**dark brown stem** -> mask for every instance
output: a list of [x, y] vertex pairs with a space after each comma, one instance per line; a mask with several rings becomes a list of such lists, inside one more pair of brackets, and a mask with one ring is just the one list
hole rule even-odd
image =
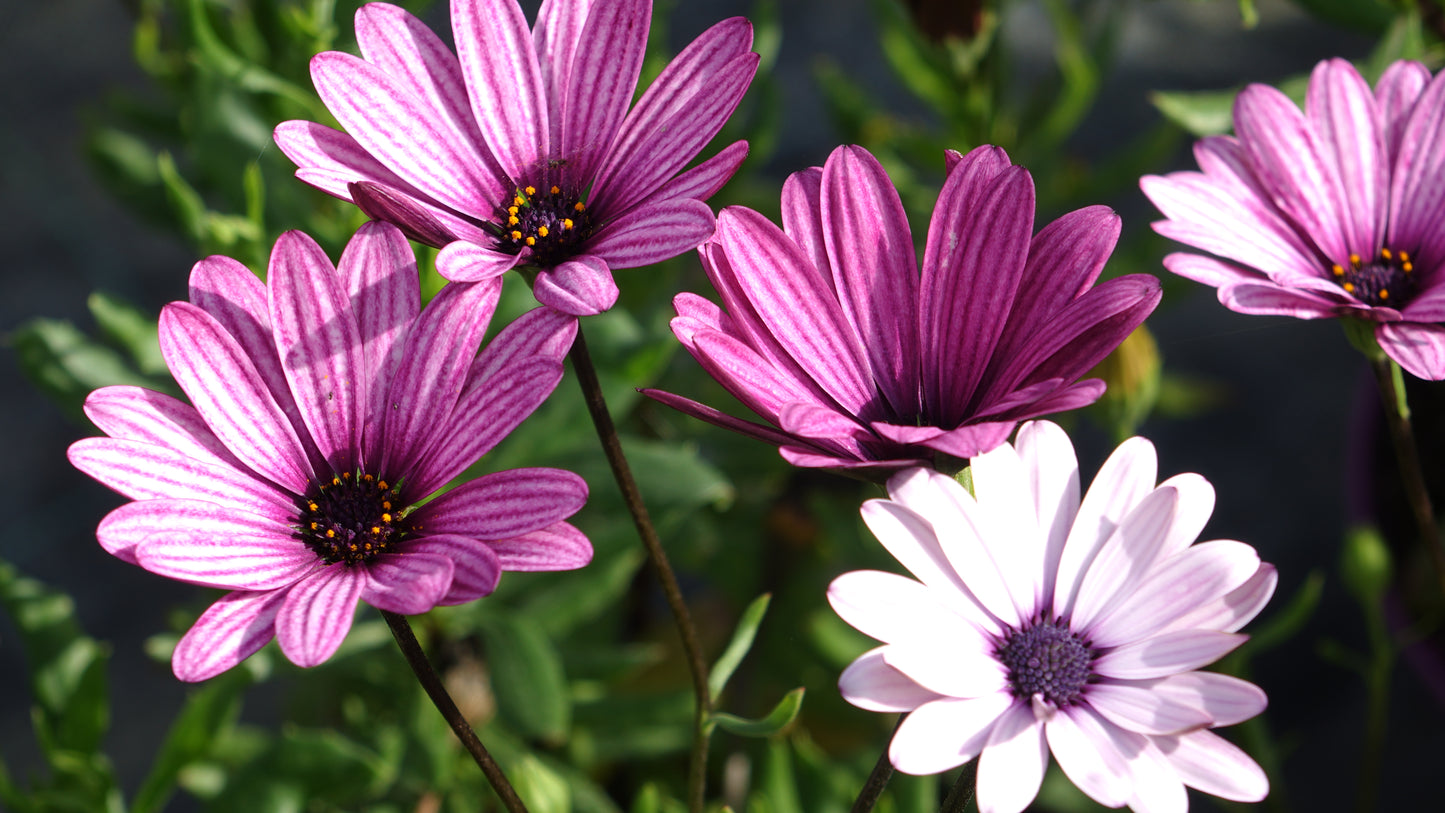
[[868, 813], [872, 810], [885, 789], [894, 771], [889, 755], [892, 738], [901, 726], [905, 715], [900, 717], [888, 741], [853, 804], [850, 813]]
[[973, 799], [976, 791], [977, 767], [978, 759], [974, 758], [964, 765], [942, 806], [941, 813], [962, 813]]
[[696, 701], [696, 714], [692, 755], [688, 778], [689, 810], [700, 813], [704, 804], [708, 740], [705, 724], [712, 710], [707, 667], [696, 632], [680, 588], [646, 508], [624, 454], [580, 326], [569, 355], [602, 446], [615, 479], [659, 580], [679, 632], [691, 675]]
[[1401, 400], [1401, 392], [1396, 388], [1404, 389], [1397, 379], [1395, 363], [1388, 359], [1372, 360], [1372, 366], [1384, 405], [1385, 417], [1394, 448], [1405, 495], [1415, 519], [1420, 542], [1424, 547], [1434, 567], [1441, 590], [1445, 592], [1445, 553], [1427, 489], [1407, 406]]
[[381, 614], [386, 621], [405, 658], [433, 703], [449, 724], [463, 746], [470, 754], [510, 813], [527, 813], [527, 809], [506, 777], [451, 698], [418, 642], [405, 616], [382, 610]]

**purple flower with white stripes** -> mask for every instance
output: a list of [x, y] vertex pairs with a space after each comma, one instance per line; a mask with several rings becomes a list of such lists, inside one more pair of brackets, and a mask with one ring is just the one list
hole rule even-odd
[[749, 208], [729, 207], [719, 215], [717, 234], [698, 250], [723, 307], [687, 292], [675, 298], [674, 334], [711, 375], [772, 427], [741, 420], [681, 396], [652, 390], [646, 394], [698, 418], [773, 443], [795, 465], [885, 472], [912, 465], [931, 465], [937, 457], [970, 458], [1003, 443], [1019, 420], [1087, 405], [1102, 395], [1104, 383], [1096, 379], [1078, 380], [1145, 320], [1161, 297], [1157, 278], [1132, 274], [1094, 285], [1119, 236], [1119, 219], [1108, 207], [1094, 206], [1068, 213], [1034, 235], [1034, 186], [1030, 175], [997, 147], [983, 146], [964, 156], [948, 151], [948, 175], [931, 218], [920, 277], [910, 228], [898, 194], [878, 160], [860, 147], [839, 147], [820, 168], [794, 173], [782, 189], [782, 230]]
[[714, 216], [704, 201], [730, 179], [748, 152], [741, 140], [687, 171], [683, 169], [718, 132], [739, 103], [758, 65], [750, 24], [742, 17], [726, 20], [705, 31], [674, 59], [629, 111], [644, 60], [652, 7], [651, 0], [544, 0], [532, 30], [515, 0], [453, 0], [451, 9], [456, 55], [419, 19], [384, 2], [365, 5], [356, 14], [356, 33], [362, 56], [324, 52], [311, 61], [316, 91], [347, 133], [309, 121], [285, 121], [275, 131], [276, 144], [298, 165], [297, 177], [330, 194], [355, 203], [373, 219], [396, 223], [414, 240], [443, 249], [436, 263], [443, 276], [455, 281], [479, 281], [522, 265], [538, 268], [533, 291], [540, 302], [568, 314], [588, 315], [609, 309], [619, 294], [610, 270], [658, 263], [696, 247], [714, 231]]
[[1445, 164], [1445, 73], [1433, 77], [1421, 63], [1400, 60], [1385, 70], [1373, 90], [1351, 64], [1338, 58], [1320, 62], [1311, 74], [1304, 111], [1277, 89], [1254, 83], [1239, 93], [1234, 105], [1235, 136], [1208, 137], [1196, 143], [1194, 152], [1201, 171], [1143, 177], [1140, 187], [1167, 218], [1153, 225], [1160, 234], [1218, 257], [1176, 252], [1163, 261], [1171, 272], [1217, 288], [1220, 303], [1239, 313], [1292, 316], [1301, 319], [1350, 318], [1367, 324], [1384, 353], [1416, 377], [1445, 380]]
[[561, 361], [576, 331], [576, 319], [539, 307], [510, 324], [477, 354], [500, 295], [501, 280], [447, 286], [421, 310], [416, 262], [403, 233], [392, 225], [372, 223], [357, 232], [337, 266], [302, 232], [284, 233], [273, 248], [266, 285], [236, 260], [215, 255], [196, 264], [190, 278], [190, 301], [169, 303], [160, 314], [160, 345], [167, 364], [190, 403], [134, 386], [104, 387], [86, 399], [86, 414], [108, 437], [82, 439], [68, 450], [73, 465], [134, 501], [108, 514], [96, 532], [101, 546], [120, 559], [174, 579], [231, 591], [208, 609], [176, 646], [171, 664], [181, 680], [200, 681], [229, 669], [276, 637], [285, 656], [302, 667], [322, 663], [335, 651], [349, 630], [358, 600], [403, 615], [470, 601], [493, 592], [502, 570], [556, 570], [578, 568], [591, 560], [591, 543], [565, 520], [586, 502], [586, 484], [572, 472], [543, 468], [502, 471], [473, 480], [418, 506], [506, 436], [552, 392], [562, 375]]
[[1029, 806], [1039, 789], [1051, 751], [1066, 777], [1100, 804], [1140, 811], [1185, 811], [1187, 786], [1234, 801], [1259, 801], [1269, 792], [1265, 774], [1248, 755], [1208, 729], [1238, 723], [1263, 711], [1267, 697], [1250, 682], [1200, 670], [1246, 640], [1238, 631], [1266, 605], [1277, 583], [1277, 572], [1244, 543], [1222, 539], [1193, 544], [1214, 510], [1214, 488], [1198, 474], [1181, 474], [1155, 486], [1157, 460], [1153, 445], [1141, 437], [1128, 440], [1106, 461], [1081, 501], [1078, 463], [1068, 436], [1055, 424], [1034, 421], [1020, 428], [1015, 446], [1004, 444], [971, 460], [975, 497], [950, 477], [923, 468], [899, 472], [888, 482], [889, 498], [866, 502], [861, 513], [875, 536], [916, 579], [875, 570], [840, 575], [828, 588], [829, 603], [846, 622], [883, 644], [855, 659], [839, 679], [839, 690], [852, 705], [873, 711], [908, 713], [893, 737], [888, 753], [895, 768], [916, 775], [940, 773], [977, 758], [977, 797], [980, 813], [1017, 813]]

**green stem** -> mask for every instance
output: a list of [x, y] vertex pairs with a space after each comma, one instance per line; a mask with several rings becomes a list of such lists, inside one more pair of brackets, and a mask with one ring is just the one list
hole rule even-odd
[[578, 332], [569, 354], [606, 457], [643, 544], [655, 569], [678, 629], [691, 675], [696, 702], [696, 713], [692, 754], [688, 777], [689, 810], [698, 813], [702, 810], [705, 797], [705, 778], [709, 742], [706, 727], [712, 708], [706, 665], [697, 634], [676, 578], [646, 508], [624, 453], [579, 324]]
[[1420, 542], [1433, 565], [1441, 592], [1445, 596], [1445, 552], [1426, 485], [1410, 418], [1410, 412], [1404, 396], [1403, 380], [1398, 364], [1388, 359], [1372, 359], [1372, 367], [1385, 408], [1384, 410], [1399, 469], [1402, 487], [1414, 517]]
[[483, 745], [477, 735], [451, 698], [418, 642], [405, 616], [382, 610], [381, 614], [386, 621], [405, 658], [433, 703], [449, 724], [463, 746], [472, 757], [510, 813], [527, 813], [527, 809], [499, 766]]
[[1368, 632], [1370, 643], [1370, 656], [1365, 673], [1367, 692], [1367, 711], [1360, 780], [1356, 808], [1363, 813], [1376, 810], [1380, 790], [1387, 729], [1389, 702], [1389, 685], [1393, 665], [1394, 651], [1381, 604], [1377, 602], [1366, 609]]
[[973, 799], [976, 791], [977, 767], [978, 759], [974, 758], [964, 765], [959, 775], [940, 809], [940, 813], [962, 813]]
[[893, 732], [855, 800], [850, 813], [867, 813], [872, 810], [885, 789], [894, 771], [889, 755], [892, 738], [896, 734], [906, 715], [902, 715], [895, 726]]

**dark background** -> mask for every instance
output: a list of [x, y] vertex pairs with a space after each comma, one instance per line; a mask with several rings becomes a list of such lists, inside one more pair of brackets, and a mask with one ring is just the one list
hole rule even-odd
[[[1171, 287], [1152, 322], [1168, 371], [1218, 385], [1224, 397], [1217, 408], [1193, 418], [1152, 420], [1143, 430], [1160, 448], [1161, 478], [1183, 471], [1200, 471], [1218, 488], [1218, 508], [1204, 536], [1245, 539], [1281, 569], [1280, 605], [1315, 567], [1329, 572], [1325, 607], [1292, 646], [1261, 658], [1257, 678], [1272, 698], [1272, 722], [1298, 751], [1290, 761], [1289, 790], [1296, 809], [1342, 810], [1351, 796], [1350, 780], [1320, 781], [1325, 777], [1352, 777], [1363, 721], [1363, 689], [1353, 676], [1314, 657], [1315, 643], [1328, 635], [1362, 647], [1363, 633], [1334, 573], [1348, 500], [1368, 485], [1367, 466], [1346, 467], [1353, 415], [1373, 397], [1360, 360], [1348, 347], [1337, 325], [1239, 316], [1218, 306], [1212, 290], [1185, 283]], [[82, 154], [83, 125], [117, 86], [145, 93], [147, 80], [130, 58], [130, 17], [119, 0], [5, 0], [0, 31], [0, 274], [0, 335], [36, 315], [70, 319], [90, 330], [84, 299], [95, 288], [107, 289], [151, 311], [185, 295], [186, 274], [196, 258], [184, 243], [138, 222], [93, 180]], [[65, 446], [91, 430], [70, 421], [28, 384], [8, 350], [0, 361], [0, 426], [7, 500], [0, 555], [25, 573], [72, 593], [84, 629], [110, 644], [114, 722], [109, 749], [128, 793], [134, 791], [187, 688], [140, 649], [145, 637], [166, 628], [169, 609], [196, 599], [194, 590], [109, 558], [93, 540], [94, 525], [119, 499], [65, 464]], [[1261, 26], [1242, 32], [1234, 2], [1161, 1], [1133, 6], [1118, 67], [1104, 79], [1105, 94], [1069, 148], [1088, 160], [1158, 120], [1145, 95], [1152, 88], [1219, 88], [1298, 75], [1326, 56], [1364, 57], [1371, 41], [1312, 22], [1283, 2], [1260, 2]], [[780, 182], [789, 171], [822, 162], [838, 140], [812, 87], [812, 66], [825, 54], [883, 98], [905, 100], [879, 54], [866, 0], [781, 0], [784, 45], [774, 77], [783, 89], [784, 139], [765, 170]], [[1396, 674], [1384, 809], [1415, 809], [1445, 748], [1442, 704], [1403, 661]], [[0, 748], [18, 778], [36, 766], [22, 664], [9, 623], [0, 618]], [[1027, 2], [1003, 26], [1026, 66], [1051, 61], [1047, 20]], [[675, 15], [672, 36], [681, 45], [716, 19], [747, 12], [747, 2], [687, 0]], [[1124, 215], [1126, 231], [1144, 229], [1155, 213], [1138, 191], [1110, 203]], [[1088, 426], [1078, 440], [1087, 480], [1110, 445]], [[444, 7], [430, 15], [435, 28], [446, 30]], [[248, 716], [266, 713], [262, 702], [248, 705]], [[1193, 167], [1184, 151], [1173, 168]]]

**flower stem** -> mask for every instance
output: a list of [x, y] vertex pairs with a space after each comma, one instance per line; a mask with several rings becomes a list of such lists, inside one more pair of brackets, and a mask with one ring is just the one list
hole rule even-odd
[[973, 799], [976, 791], [977, 767], [978, 759], [974, 758], [964, 765], [941, 808], [939, 813], [962, 813]]
[[[889, 739], [853, 804], [850, 813], [867, 813], [871, 811], [883, 792], [894, 771], [889, 754], [893, 734]], [[902, 715], [894, 727], [895, 736], [906, 715]]]
[[1410, 412], [1405, 400], [1403, 380], [1398, 365], [1390, 359], [1372, 360], [1372, 366], [1385, 408], [1385, 415], [1400, 472], [1402, 486], [1415, 519], [1420, 540], [1432, 562], [1442, 594], [1445, 595], [1445, 552], [1426, 485], [1410, 418]]
[[579, 324], [577, 334], [569, 354], [603, 449], [627, 507], [655, 570], [678, 628], [692, 680], [696, 701], [696, 713], [692, 754], [688, 777], [689, 810], [698, 813], [702, 810], [705, 796], [705, 778], [709, 740], [706, 724], [712, 710], [712, 701], [708, 683], [708, 672], [696, 631], [676, 578], [650, 518], [624, 453]]
[[431, 700], [448, 723], [464, 747], [471, 755], [504, 805], [510, 813], [527, 813], [527, 809], [499, 766], [491, 756], [446, 690], [418, 642], [405, 616], [382, 610], [382, 614], [408, 663]]

